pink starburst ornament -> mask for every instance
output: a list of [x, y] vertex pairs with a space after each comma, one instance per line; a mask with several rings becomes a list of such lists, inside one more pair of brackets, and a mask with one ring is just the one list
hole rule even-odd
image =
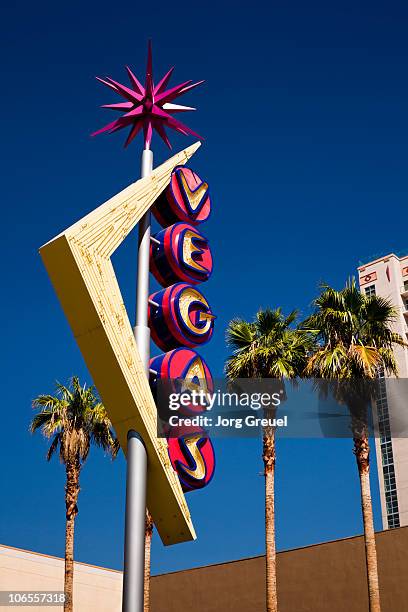
[[165, 128], [169, 128], [185, 135], [193, 135], [201, 140], [200, 136], [173, 116], [178, 113], [197, 110], [194, 108], [172, 103], [175, 99], [191, 90], [205, 81], [201, 81], [194, 83], [190, 80], [169, 89], [166, 88], [172, 74], [174, 67], [166, 73], [156, 86], [153, 81], [152, 66], [152, 50], [151, 44], [149, 40], [145, 87], [141, 84], [130, 68], [126, 67], [131, 87], [126, 86], [108, 77], [96, 79], [123, 97], [127, 101], [105, 105], [101, 107], [124, 113], [117, 119], [92, 134], [92, 137], [105, 132], [112, 133], [124, 128], [131, 127], [124, 146], [127, 147], [142, 129], [144, 133], [144, 148], [149, 150], [154, 129], [170, 149], [172, 148]]

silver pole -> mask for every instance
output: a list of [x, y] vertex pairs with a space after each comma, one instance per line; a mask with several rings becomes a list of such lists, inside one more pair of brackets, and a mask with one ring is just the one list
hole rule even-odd
[[123, 612], [143, 612], [144, 586], [144, 553], [145, 531], [146, 501], [147, 459], [146, 449], [140, 436], [136, 432], [131, 430], [127, 437], [127, 469], [126, 492], [125, 541], [123, 588], [123, 603], [122, 608]]
[[[145, 538], [146, 498], [147, 466], [147, 455], [143, 440], [137, 432], [130, 430], [128, 434], [126, 496], [125, 537], [123, 587], [123, 595], [122, 612], [143, 612], [144, 602], [144, 560]], [[136, 325], [134, 329], [134, 335], [141, 359], [147, 375], [149, 377], [150, 343], [150, 330], [148, 326], [149, 270], [150, 238], [150, 211], [142, 217], [139, 223], [138, 266], [136, 305]], [[153, 152], [145, 148], [142, 154], [141, 167], [141, 177], [143, 178], [151, 174], [153, 167]]]
[[[149, 373], [150, 347], [150, 329], [148, 326], [148, 309], [149, 287], [149, 266], [150, 244], [150, 212], [147, 212], [142, 218], [139, 223], [138, 273], [137, 282], [136, 311], [136, 325], [134, 329], [134, 334], [140, 355], [147, 374]], [[145, 149], [142, 154], [141, 167], [141, 176], [143, 178], [151, 174], [153, 167], [153, 152], [149, 149]]]

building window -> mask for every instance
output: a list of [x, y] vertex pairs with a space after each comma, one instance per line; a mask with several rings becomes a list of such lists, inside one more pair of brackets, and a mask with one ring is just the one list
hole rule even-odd
[[[383, 473], [387, 520], [389, 529], [400, 527], [400, 521], [398, 503], [398, 498], [395, 474], [391, 432], [389, 418], [385, 379], [383, 369], [379, 374], [379, 390], [376, 402], [379, 431], [382, 462], [382, 471]], [[374, 292], [375, 295], [375, 287], [373, 286]], [[372, 287], [367, 287], [368, 290]]]
[[367, 287], [365, 287], [365, 294], [367, 297], [371, 297], [375, 295], [376, 295], [375, 286], [376, 285], [370, 285]]

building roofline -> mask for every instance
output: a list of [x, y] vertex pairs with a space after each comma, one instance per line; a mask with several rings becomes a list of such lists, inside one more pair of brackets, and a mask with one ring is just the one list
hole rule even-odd
[[[255, 559], [264, 558], [265, 554], [257, 555], [221, 562], [189, 568], [167, 572], [159, 574], [155, 574], [153, 577], [163, 576], [180, 573], [221, 566], [244, 561], [250, 561]], [[277, 555], [295, 552], [296, 551], [308, 549], [330, 544], [362, 538], [363, 538], [364, 534], [355, 534], [355, 535], [337, 539], [315, 543], [303, 546], [277, 551]], [[390, 530], [390, 528], [374, 532], [376, 536], [383, 533], [388, 533], [391, 531], [396, 531], [404, 529], [408, 529], [408, 525]]]
[[362, 268], [364, 270], [366, 267], [372, 265], [390, 258], [391, 257], [393, 257], [401, 261], [408, 259], [408, 254], [401, 257], [396, 254], [392, 252], [390, 253], [363, 264], [362, 264], [356, 268], [359, 272]]
[[[250, 561], [256, 559], [264, 558], [266, 554], [262, 554], [215, 563], [177, 570], [156, 574], [151, 577], [156, 577], [169, 575], [188, 572], [207, 568], [211, 568], [246, 561]], [[362, 538], [364, 534], [355, 534], [355, 535], [337, 539], [325, 541], [298, 547], [277, 551], [277, 555], [285, 554], [293, 552], [346, 541]], [[64, 558], [19, 548], [0, 543], [0, 548], [4, 548], [56, 560], [63, 562]], [[85, 562], [75, 561], [75, 564], [107, 571], [122, 575], [122, 571], [86, 563]], [[396, 532], [400, 530], [408, 529], [408, 525], [390, 530], [388, 529], [374, 532], [376, 536], [383, 533]]]
[[[15, 547], [0, 543], [0, 548], [3, 548], [33, 555], [38, 556], [49, 559], [53, 559], [59, 561], [64, 561], [64, 558], [35, 551]], [[79, 565], [88, 567], [102, 570], [110, 572], [122, 574], [123, 573], [121, 570], [117, 570], [112, 568], [107, 568], [105, 567], [74, 560], [75, 565]]]

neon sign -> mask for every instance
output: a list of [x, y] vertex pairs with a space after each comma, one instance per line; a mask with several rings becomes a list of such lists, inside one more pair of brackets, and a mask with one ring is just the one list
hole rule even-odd
[[161, 231], [152, 237], [152, 243], [150, 249], [150, 270], [158, 282], [163, 286], [182, 281], [196, 284], [208, 280], [212, 272], [212, 255], [207, 239], [192, 225], [184, 223], [177, 223]]
[[[49, 241], [39, 250], [85, 361], [114, 427], [122, 448], [126, 452], [128, 431], [133, 430], [139, 432], [146, 446], [149, 459], [149, 476], [147, 480], [147, 504], [164, 545], [195, 539], [195, 531], [178, 476], [168, 459], [168, 443], [156, 435], [157, 414], [154, 400], [137, 347], [111, 259], [114, 253], [147, 211], [153, 206], [162, 190], [169, 184], [173, 169], [188, 160], [201, 145], [197, 143], [175, 155], [154, 170], [150, 176], [133, 183]], [[195, 470], [193, 464], [186, 457], [187, 468]], [[197, 368], [192, 365], [192, 372]]]
[[203, 294], [196, 288], [185, 283], [178, 283], [150, 295], [149, 306], [149, 323], [153, 340], [161, 349], [166, 350], [172, 349], [182, 345], [192, 347], [208, 342], [212, 337], [215, 316], [212, 314], [210, 306]]
[[[206, 393], [213, 393], [213, 381], [211, 373], [205, 360], [194, 350], [182, 348], [179, 348], [157, 356], [150, 361], [150, 369], [157, 373], [151, 379], [151, 385], [153, 392], [156, 392], [157, 382], [158, 379], [169, 379], [174, 382], [171, 391], [181, 393], [192, 388], [200, 389]], [[189, 413], [201, 412], [203, 407], [191, 404], [185, 411]]]
[[[177, 167], [173, 170], [170, 182], [152, 209], [157, 220], [165, 228], [152, 237], [150, 252], [150, 270], [163, 288], [149, 296], [149, 323], [152, 338], [158, 347], [166, 352], [150, 360], [150, 380], [153, 391], [159, 379], [171, 379], [177, 386], [177, 392], [193, 387], [211, 391], [213, 387], [211, 372], [203, 358], [191, 348], [207, 343], [212, 337], [215, 317], [205, 296], [195, 285], [207, 281], [212, 272], [213, 263], [211, 251], [207, 240], [195, 226], [208, 219], [211, 211], [211, 201], [207, 183], [189, 168]], [[212, 443], [204, 430], [182, 431], [178, 427], [176, 437], [171, 436], [171, 430], [167, 430], [169, 455], [172, 466], [177, 473], [183, 490], [190, 491], [204, 487], [211, 481], [215, 468], [215, 456]], [[203, 407], [185, 407], [186, 412], [201, 412]]]
[[158, 199], [152, 211], [158, 222], [164, 227], [172, 224], [178, 221], [182, 221], [195, 225], [208, 220], [211, 210], [211, 202], [209, 194], [208, 184], [200, 179], [198, 175], [189, 168], [179, 167], [173, 171], [171, 180], [169, 185]]
[[169, 437], [168, 441], [169, 447], [169, 455], [173, 468], [177, 471], [182, 487], [185, 492], [196, 489], [205, 487], [211, 480], [213, 476], [215, 468], [215, 459], [214, 450], [210, 439], [206, 435], [204, 431], [200, 434], [195, 427], [195, 433], [183, 435], [177, 438]]

